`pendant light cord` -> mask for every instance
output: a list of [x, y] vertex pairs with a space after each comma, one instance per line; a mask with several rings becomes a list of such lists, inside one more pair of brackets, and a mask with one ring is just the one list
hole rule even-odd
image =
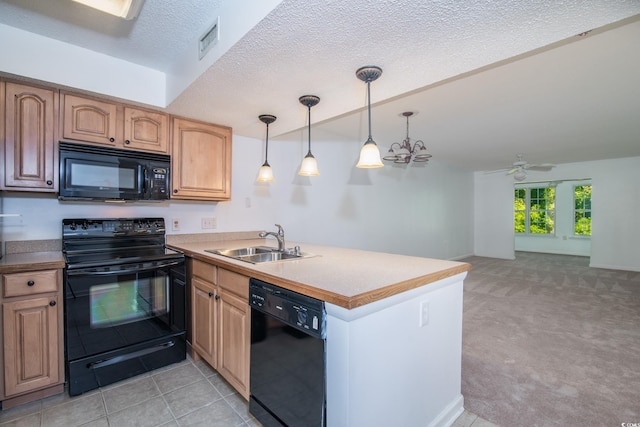
[[266, 123], [266, 136], [265, 155], [265, 164], [268, 164], [268, 150], [269, 132], [269, 123]]
[[409, 141], [409, 115], [406, 115], [406, 126], [407, 130], [406, 135], [406, 140]]
[[371, 117], [370, 96], [370, 80], [368, 80], [367, 83], [367, 92], [368, 112], [368, 129], [369, 131], [368, 140], [372, 140], [371, 123]]
[[308, 151], [307, 155], [311, 155], [311, 148], [310, 150], [311, 141], [310, 132], [311, 134], [310, 115], [311, 105], [308, 105]]

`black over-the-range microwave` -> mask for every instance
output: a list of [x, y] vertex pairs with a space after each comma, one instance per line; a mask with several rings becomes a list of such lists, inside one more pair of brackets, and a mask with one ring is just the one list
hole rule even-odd
[[108, 147], [101, 147], [59, 142], [59, 200], [125, 201], [160, 201], [170, 199], [170, 157], [166, 155], [124, 150]]

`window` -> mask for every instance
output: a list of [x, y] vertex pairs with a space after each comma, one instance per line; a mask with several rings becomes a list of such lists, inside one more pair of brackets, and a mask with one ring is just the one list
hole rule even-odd
[[574, 186], [574, 235], [579, 236], [591, 236], [591, 185], [583, 185], [579, 186]]
[[514, 232], [520, 234], [543, 235], [552, 235], [555, 231], [554, 225], [555, 221], [555, 187], [543, 187], [541, 188], [516, 188], [514, 195]]
[[514, 211], [515, 227], [515, 233], [525, 233], [527, 228], [526, 227], [527, 222], [526, 219], [527, 215], [526, 204], [526, 189], [522, 188], [520, 189], [515, 189]]

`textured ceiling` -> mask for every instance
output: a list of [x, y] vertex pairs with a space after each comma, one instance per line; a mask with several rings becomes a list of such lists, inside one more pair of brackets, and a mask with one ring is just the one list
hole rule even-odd
[[114, 18], [70, 0], [0, 0], [0, 23], [116, 57], [134, 63], [163, 71], [168, 71], [175, 67], [176, 58], [182, 58], [184, 50], [194, 50], [194, 42], [213, 21], [222, 0], [184, 1], [189, 6], [182, 8], [176, 7], [176, 1], [146, 0], [139, 18], [131, 21]]
[[[366, 85], [355, 77], [355, 70], [364, 65], [378, 65], [384, 70], [381, 78], [372, 83], [374, 138], [383, 149], [405, 135], [405, 123], [401, 111], [417, 111], [411, 121], [411, 137], [424, 139], [437, 160], [469, 170], [489, 170], [507, 167], [520, 152], [531, 162], [567, 162], [640, 155], [639, 93], [640, 57], [636, 52], [640, 36], [639, 1], [563, 1], [515, 2], [510, 0], [478, 1], [341, 0], [321, 1], [284, 0], [184, 90], [167, 108], [172, 113], [233, 126], [234, 133], [263, 139], [264, 125], [256, 118], [263, 113], [275, 114], [279, 118], [270, 128], [275, 138], [306, 126], [306, 108], [297, 102], [302, 94], [320, 95], [321, 102], [311, 110], [314, 126], [339, 140], [356, 140], [362, 136], [362, 110], [366, 103]], [[243, 2], [195, 0], [181, 2], [178, 10], [175, 2], [147, 0], [135, 21], [103, 20], [99, 14], [67, 0], [1, 0], [0, 23], [53, 38], [170, 73], [190, 48], [221, 9], [239, 14], [256, 4], [249, 0]], [[221, 14], [221, 40], [225, 35], [234, 17]], [[596, 28], [584, 37], [576, 35]]]

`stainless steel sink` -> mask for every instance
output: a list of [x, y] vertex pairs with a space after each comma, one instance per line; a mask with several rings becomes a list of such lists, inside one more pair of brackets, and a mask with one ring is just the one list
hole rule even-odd
[[308, 258], [315, 255], [293, 250], [279, 251], [277, 249], [266, 246], [256, 246], [254, 247], [250, 247], [230, 249], [207, 249], [206, 252], [208, 252], [255, 264], [269, 262], [293, 260]]
[[270, 253], [275, 249], [270, 247], [264, 246], [256, 246], [254, 247], [250, 247], [233, 249], [211, 250], [205, 250], [208, 252], [214, 253], [225, 256], [234, 258], [247, 256], [264, 253]]

